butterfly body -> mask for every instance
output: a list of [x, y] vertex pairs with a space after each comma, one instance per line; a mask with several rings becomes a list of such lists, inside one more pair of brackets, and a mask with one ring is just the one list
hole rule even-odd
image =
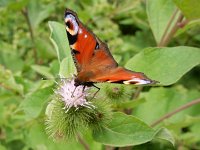
[[93, 86], [93, 83], [104, 82], [114, 83], [129, 84], [141, 85], [152, 84], [156, 82], [150, 79], [142, 73], [129, 70], [122, 67], [118, 66], [118, 63], [114, 59], [108, 48], [107, 44], [101, 41], [95, 34], [88, 30], [78, 18], [76, 13], [68, 9], [67, 9], [65, 13], [65, 22], [67, 35], [69, 43], [71, 49], [71, 53], [77, 70], [77, 75], [75, 81], [76, 86], [82, 85], [89, 86]]

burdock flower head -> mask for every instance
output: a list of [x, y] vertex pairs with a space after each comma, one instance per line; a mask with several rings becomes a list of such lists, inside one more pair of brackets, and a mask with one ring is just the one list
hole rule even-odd
[[62, 79], [60, 84], [57, 90], [55, 90], [55, 92], [59, 97], [60, 95], [60, 100], [64, 102], [64, 106], [65, 105], [63, 109], [66, 109], [66, 112], [68, 112], [70, 108], [74, 107], [76, 110], [80, 107], [83, 106], [89, 108], [94, 108], [94, 107], [91, 102], [87, 101], [86, 98], [89, 97], [90, 93], [88, 92], [89, 88], [81, 85], [79, 86], [75, 86], [74, 83], [74, 79], [71, 80], [67, 79]]
[[47, 118], [46, 121], [46, 126], [47, 132], [52, 138], [57, 140], [60, 139], [71, 139], [72, 137], [76, 137], [77, 133], [81, 133], [85, 131], [84, 129], [90, 128], [93, 130], [99, 130], [103, 126], [107, 124], [111, 117], [111, 108], [108, 102], [104, 100], [100, 99], [94, 99], [92, 93], [90, 95], [89, 87], [79, 86], [75, 87], [74, 82], [74, 78], [69, 79], [63, 79], [59, 82], [57, 87], [54, 91], [54, 95], [52, 95], [52, 100], [48, 105], [46, 111]]

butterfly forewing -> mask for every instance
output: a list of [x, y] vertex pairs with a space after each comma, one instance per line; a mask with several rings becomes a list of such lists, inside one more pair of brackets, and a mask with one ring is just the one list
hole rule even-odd
[[87, 29], [78, 18], [75, 12], [71, 11], [72, 10], [67, 9], [65, 13], [65, 21], [67, 34], [73, 58], [76, 65], [78, 74], [76, 79], [77, 85], [89, 85], [86, 83], [103, 82], [117, 83], [142, 85], [156, 83], [147, 77], [142, 73], [130, 71], [122, 67], [119, 67], [117, 63], [114, 59], [109, 50], [106, 44], [96, 37], [96, 35]]
[[78, 71], [79, 72], [89, 64], [91, 60], [96, 44], [96, 41], [95, 36], [93, 36], [91, 32], [89, 32], [85, 26], [81, 23], [77, 16], [75, 12], [72, 11], [67, 9], [65, 13], [65, 21], [67, 34], [71, 50], [75, 62], [77, 67]]

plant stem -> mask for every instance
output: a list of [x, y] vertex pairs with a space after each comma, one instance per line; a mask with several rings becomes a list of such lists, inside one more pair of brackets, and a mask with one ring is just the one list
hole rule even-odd
[[117, 150], [132, 150], [134, 148], [132, 146], [128, 146], [126, 147], [119, 147], [119, 149]]
[[144, 87], [141, 86], [137, 87], [137, 88], [133, 96], [132, 95], [132, 99], [137, 99], [138, 98], [140, 93], [143, 89], [143, 88]]
[[162, 46], [162, 42], [164, 41], [165, 37], [167, 34], [167, 33], [169, 30], [174, 20], [176, 15], [177, 15], [178, 11], [178, 9], [176, 9], [170, 19], [166, 27], [161, 39], [159, 43], [158, 42], [158, 47]]
[[85, 150], [90, 150], [90, 149], [87, 143], [83, 140], [79, 134], [78, 133], [77, 137], [80, 143], [84, 146]]
[[25, 18], [28, 25], [30, 36], [34, 47], [33, 48], [34, 57], [36, 64], [37, 62], [37, 53], [35, 43], [35, 38], [33, 30], [31, 24], [28, 14], [27, 8], [23, 9], [21, 10], [23, 11], [21, 11]]
[[[134, 93], [131, 98], [131, 100], [137, 99], [139, 96], [139, 95], [143, 88], [144, 87], [140, 86], [138, 87], [137, 87], [135, 92]], [[124, 112], [129, 115], [132, 114], [133, 110], [134, 109], [124, 109]]]
[[116, 147], [112, 147], [107, 145], [105, 146], [105, 150], [114, 150], [115, 148]]
[[13, 92], [16, 93], [16, 91], [14, 91], [11, 87], [7, 86], [2, 83], [0, 83], [0, 87], [3, 87], [5, 89]]
[[166, 114], [159, 119], [152, 123], [151, 126], [152, 127], [154, 127], [160, 123], [164, 120], [178, 113], [179, 112], [184, 110], [192, 106], [200, 103], [200, 99], [196, 99], [198, 100], [194, 100], [180, 107], [173, 111]]
[[[181, 14], [183, 13], [180, 13], [177, 20], [172, 28], [169, 32], [168, 34], [164, 35], [163, 40], [162, 39], [158, 45], [158, 47], [163, 47], [167, 45], [168, 45], [168, 44], [176, 32], [180, 27], [179, 25], [183, 19], [185, 17]], [[173, 22], [173, 20], [171, 20], [170, 23], [171, 25]], [[166, 28], [166, 34], [168, 29], [169, 30], [170, 29]], [[173, 19], [176, 17], [172, 16]], [[176, 14], [176, 10], [175, 13], [173, 14]], [[170, 25], [169, 26], [170, 28]]]

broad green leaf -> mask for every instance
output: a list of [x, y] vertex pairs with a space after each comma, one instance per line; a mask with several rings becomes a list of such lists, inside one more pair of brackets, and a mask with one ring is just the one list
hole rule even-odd
[[18, 1], [8, 1], [7, 4], [7, 9], [10, 10], [15, 11], [19, 11], [28, 4], [28, 0], [20, 0]]
[[7, 150], [7, 148], [2, 145], [0, 145], [0, 150]]
[[130, 115], [126, 115], [122, 113], [114, 113], [112, 121], [109, 123], [108, 127], [104, 127], [103, 129], [98, 132], [94, 132], [94, 134], [93, 136], [96, 141], [101, 143], [104, 144], [108, 145], [121, 147], [124, 146], [137, 145], [145, 143], [152, 140], [154, 136], [155, 132], [154, 130], [143, 122], [136, 118]]
[[118, 104], [120, 108], [134, 108], [143, 103], [146, 101], [144, 98], [140, 98], [142, 99], [136, 99], [124, 102], [122, 102]]
[[113, 55], [114, 59], [119, 63], [121, 61], [122, 57], [121, 55]]
[[6, 45], [1, 45], [0, 43], [0, 46], [5, 50], [0, 51], [0, 64], [4, 65], [8, 70], [9, 68], [12, 72], [16, 73], [17, 72], [21, 72], [24, 66], [24, 62], [23, 61], [18, 54], [18, 52], [17, 51], [13, 51], [12, 47], [9, 46], [5, 44]]
[[[150, 24], [150, 26], [153, 32], [156, 42], [158, 43], [160, 42], [163, 35], [170, 19], [174, 12], [176, 8], [174, 2], [173, 4], [173, 0], [147, 0], [147, 10], [148, 20]], [[169, 29], [170, 31], [170, 28]]]
[[47, 39], [43, 37], [39, 38], [37, 37], [36, 41], [35, 39], [35, 43], [37, 50], [37, 54], [38, 58], [42, 59], [43, 60], [44, 58], [44, 62], [47, 58], [48, 60], [56, 57], [57, 56], [56, 51], [55, 51], [53, 46], [52, 45], [50, 41], [47, 42]]
[[[28, 6], [28, 15], [31, 26], [33, 29], [36, 29], [42, 21], [48, 17], [54, 9], [54, 6], [50, 3], [51, 4], [44, 6], [46, 7], [42, 7], [42, 6], [39, 2], [39, 1], [34, 0], [30, 0]], [[34, 31], [36, 30], [32, 30]]]
[[200, 1], [198, 0], [173, 0], [177, 6], [183, 13], [186, 17], [186, 18], [191, 19], [199, 19], [200, 17]]
[[11, 0], [1, 0], [0, 3], [0, 8], [5, 7], [10, 3], [11, 3]]
[[49, 66], [50, 66], [50, 70], [54, 76], [58, 75], [59, 71], [60, 64], [59, 63], [57, 59], [56, 59], [50, 63]]
[[192, 47], [180, 46], [179, 47], [163, 48], [149, 48], [144, 50], [136, 55], [131, 59], [127, 62], [126, 67], [132, 70], [136, 71], [143, 72], [148, 76], [153, 79], [159, 81], [161, 85], [169, 85], [174, 83], [180, 79], [183, 75], [189, 71], [195, 66], [199, 64], [200, 64], [200, 49]]
[[84, 150], [84, 147], [77, 141], [73, 140], [65, 142], [63, 141], [56, 142], [49, 138], [45, 132], [45, 129], [44, 124], [40, 123], [36, 123], [32, 125], [28, 134], [26, 138], [27, 143], [32, 149], [41, 150], [71, 150]]
[[35, 65], [33, 65], [30, 67], [38, 73], [44, 76], [45, 77], [49, 78], [53, 78], [53, 76], [50, 72], [50, 68], [49, 68], [45, 66]]
[[164, 128], [159, 128], [161, 129], [158, 129], [155, 135], [155, 139], [156, 138], [168, 141], [174, 145], [175, 145], [175, 139], [174, 138], [168, 129]]
[[59, 62], [63, 62], [61, 61], [66, 57], [71, 57], [71, 54], [69, 46], [65, 29], [64, 25], [61, 24], [57, 22], [53, 21], [49, 21], [49, 26], [51, 31], [51, 35], [50, 38], [56, 50]]
[[122, 113], [117, 112], [113, 114], [113, 118], [112, 120], [107, 127], [105, 127], [101, 130], [93, 133], [94, 140], [103, 144], [108, 145], [120, 147], [127, 146], [132, 146], [142, 144], [150, 141], [153, 139], [158, 138], [163, 139], [170, 142], [170, 143], [174, 144], [174, 139], [170, 132], [168, 130], [164, 128], [156, 130], [154, 130], [146, 124], [133, 116]]
[[[157, 88], [153, 88], [148, 92], [147, 92], [142, 95], [146, 100], [146, 102], [141, 104], [137, 107], [134, 110], [134, 115], [141, 118], [143, 120], [149, 124], [150, 124], [157, 120], [166, 114], [175, 110], [179, 107], [187, 103], [200, 97], [200, 92], [196, 90], [191, 90], [189, 91], [181, 86], [176, 86], [178, 87], [168, 88], [159, 87]], [[166, 120], [165, 121], [172, 123], [176, 123], [181, 121], [182, 120], [187, 116], [185, 115], [198, 115], [199, 113], [199, 104], [195, 106], [191, 107], [180, 112]], [[150, 108], [155, 108], [153, 109], [148, 109]]]
[[20, 106], [25, 113], [28, 119], [30, 119], [38, 117], [41, 112], [43, 108], [45, 103], [46, 103], [48, 99], [51, 95], [52, 91], [53, 91], [51, 86], [46, 88], [40, 89], [37, 91], [33, 93], [32, 94], [27, 96], [21, 104], [21, 106]]
[[138, 6], [139, 3], [140, 5], [139, 0], [133, 0], [135, 1], [129, 0], [125, 0], [127, 1], [118, 1], [119, 4], [118, 5], [117, 10], [115, 10], [115, 14], [118, 15], [123, 15], [121, 14], [129, 12]]
[[74, 63], [72, 59], [72, 57], [66, 57], [68, 58], [64, 58], [60, 64], [60, 68], [59, 75], [62, 77], [72, 77], [72, 76], [75, 72], [75, 67]]
[[97, 150], [102, 150], [104, 146], [102, 144], [95, 141], [94, 140], [92, 136], [92, 132], [93, 131], [89, 130], [85, 132], [84, 132], [82, 136], [81, 135], [82, 140], [83, 138], [86, 144], [87, 143], [91, 150], [94, 150], [92, 149]]
[[22, 85], [17, 83], [11, 71], [6, 69], [0, 64], [0, 88], [1, 86], [8, 90], [10, 90], [18, 93], [22, 95], [23, 95], [23, 87]]

